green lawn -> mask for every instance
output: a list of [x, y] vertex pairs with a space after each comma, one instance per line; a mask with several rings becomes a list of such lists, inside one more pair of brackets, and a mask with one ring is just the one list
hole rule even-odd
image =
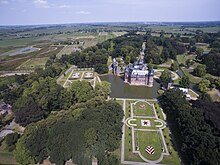
[[195, 76], [192, 74], [193, 70], [189, 69], [184, 68], [186, 67], [181, 67], [182, 71], [183, 69], [184, 74], [188, 76], [190, 81], [191, 82], [197, 84], [198, 83], [203, 79], [200, 77]]
[[161, 110], [160, 111], [160, 107], [158, 103], [154, 103], [155, 108], [157, 115], [159, 119], [165, 120]]
[[[153, 111], [153, 110], [150, 105], [145, 102], [138, 102], [137, 104], [136, 102], [136, 106], [135, 104], [133, 111], [134, 109], [134, 115], [137, 116], [155, 116], [154, 112]], [[146, 106], [143, 108], [141, 108], [141, 104], [142, 105]]]
[[[162, 147], [161, 145], [160, 136], [158, 132], [150, 131], [152, 132], [141, 131], [137, 131], [139, 146], [140, 152], [146, 159], [151, 160], [155, 160], [159, 159], [162, 152], [163, 145]], [[155, 153], [153, 154], [148, 154], [145, 150], [146, 146], [150, 146], [154, 147], [155, 151]]]

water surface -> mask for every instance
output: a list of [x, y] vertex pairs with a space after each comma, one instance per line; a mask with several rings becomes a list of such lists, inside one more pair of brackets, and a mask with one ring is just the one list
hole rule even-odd
[[100, 79], [104, 81], [111, 83], [111, 92], [110, 97], [115, 98], [131, 98], [146, 99], [150, 99], [158, 97], [158, 93], [157, 92], [161, 85], [154, 80], [154, 85], [153, 87], [139, 86], [131, 86], [126, 83], [124, 83], [122, 78], [116, 76], [110, 75], [103, 75], [105, 76], [100, 76]]

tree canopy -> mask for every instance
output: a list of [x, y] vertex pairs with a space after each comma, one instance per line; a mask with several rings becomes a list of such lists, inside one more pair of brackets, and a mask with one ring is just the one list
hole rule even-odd
[[99, 164], [111, 164], [112, 162], [119, 163], [118, 160], [110, 153], [119, 147], [122, 133], [121, 131], [123, 112], [121, 107], [117, 102], [109, 101], [100, 106], [76, 110], [67, 112], [67, 114], [59, 114], [64, 117], [58, 118], [48, 118], [48, 119], [28, 126], [24, 134], [16, 145], [15, 155], [19, 163], [26, 165], [27, 164], [41, 162], [50, 155], [50, 162], [60, 165], [64, 164], [67, 160], [72, 159], [74, 163], [81, 165], [91, 164], [91, 158], [96, 156]]
[[[181, 156], [185, 164], [209, 164], [216, 165], [220, 160], [219, 154], [220, 148], [219, 146], [220, 142], [220, 138], [216, 134], [214, 130], [213, 124], [207, 121], [207, 117], [212, 120], [214, 114], [219, 112], [211, 112], [207, 104], [206, 108], [201, 108], [201, 106], [192, 106], [185, 98], [185, 97], [181, 91], [176, 89], [165, 91], [165, 92], [161, 98], [160, 97], [160, 102], [162, 107], [164, 111], [167, 115], [167, 120], [169, 125], [175, 141], [178, 146]], [[212, 117], [209, 115], [204, 116], [203, 113], [208, 108], [207, 115], [212, 113]], [[220, 106], [218, 105], [211, 104], [216, 109]], [[216, 127], [217, 117], [213, 122], [214, 122]]]

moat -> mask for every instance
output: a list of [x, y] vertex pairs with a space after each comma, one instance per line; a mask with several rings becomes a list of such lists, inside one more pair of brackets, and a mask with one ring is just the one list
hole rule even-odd
[[100, 76], [100, 79], [107, 82], [111, 83], [111, 92], [110, 97], [115, 98], [127, 98], [144, 99], [152, 99], [158, 97], [158, 93], [157, 92], [161, 85], [154, 80], [154, 84], [153, 87], [139, 86], [131, 86], [126, 83], [125, 84], [123, 80], [121, 77], [110, 75], [103, 75], [105, 76]]

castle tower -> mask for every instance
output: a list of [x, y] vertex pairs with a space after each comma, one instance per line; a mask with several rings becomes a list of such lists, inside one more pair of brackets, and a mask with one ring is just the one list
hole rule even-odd
[[149, 72], [148, 77], [148, 85], [149, 87], [153, 87], [153, 83], [154, 71], [152, 68]]

